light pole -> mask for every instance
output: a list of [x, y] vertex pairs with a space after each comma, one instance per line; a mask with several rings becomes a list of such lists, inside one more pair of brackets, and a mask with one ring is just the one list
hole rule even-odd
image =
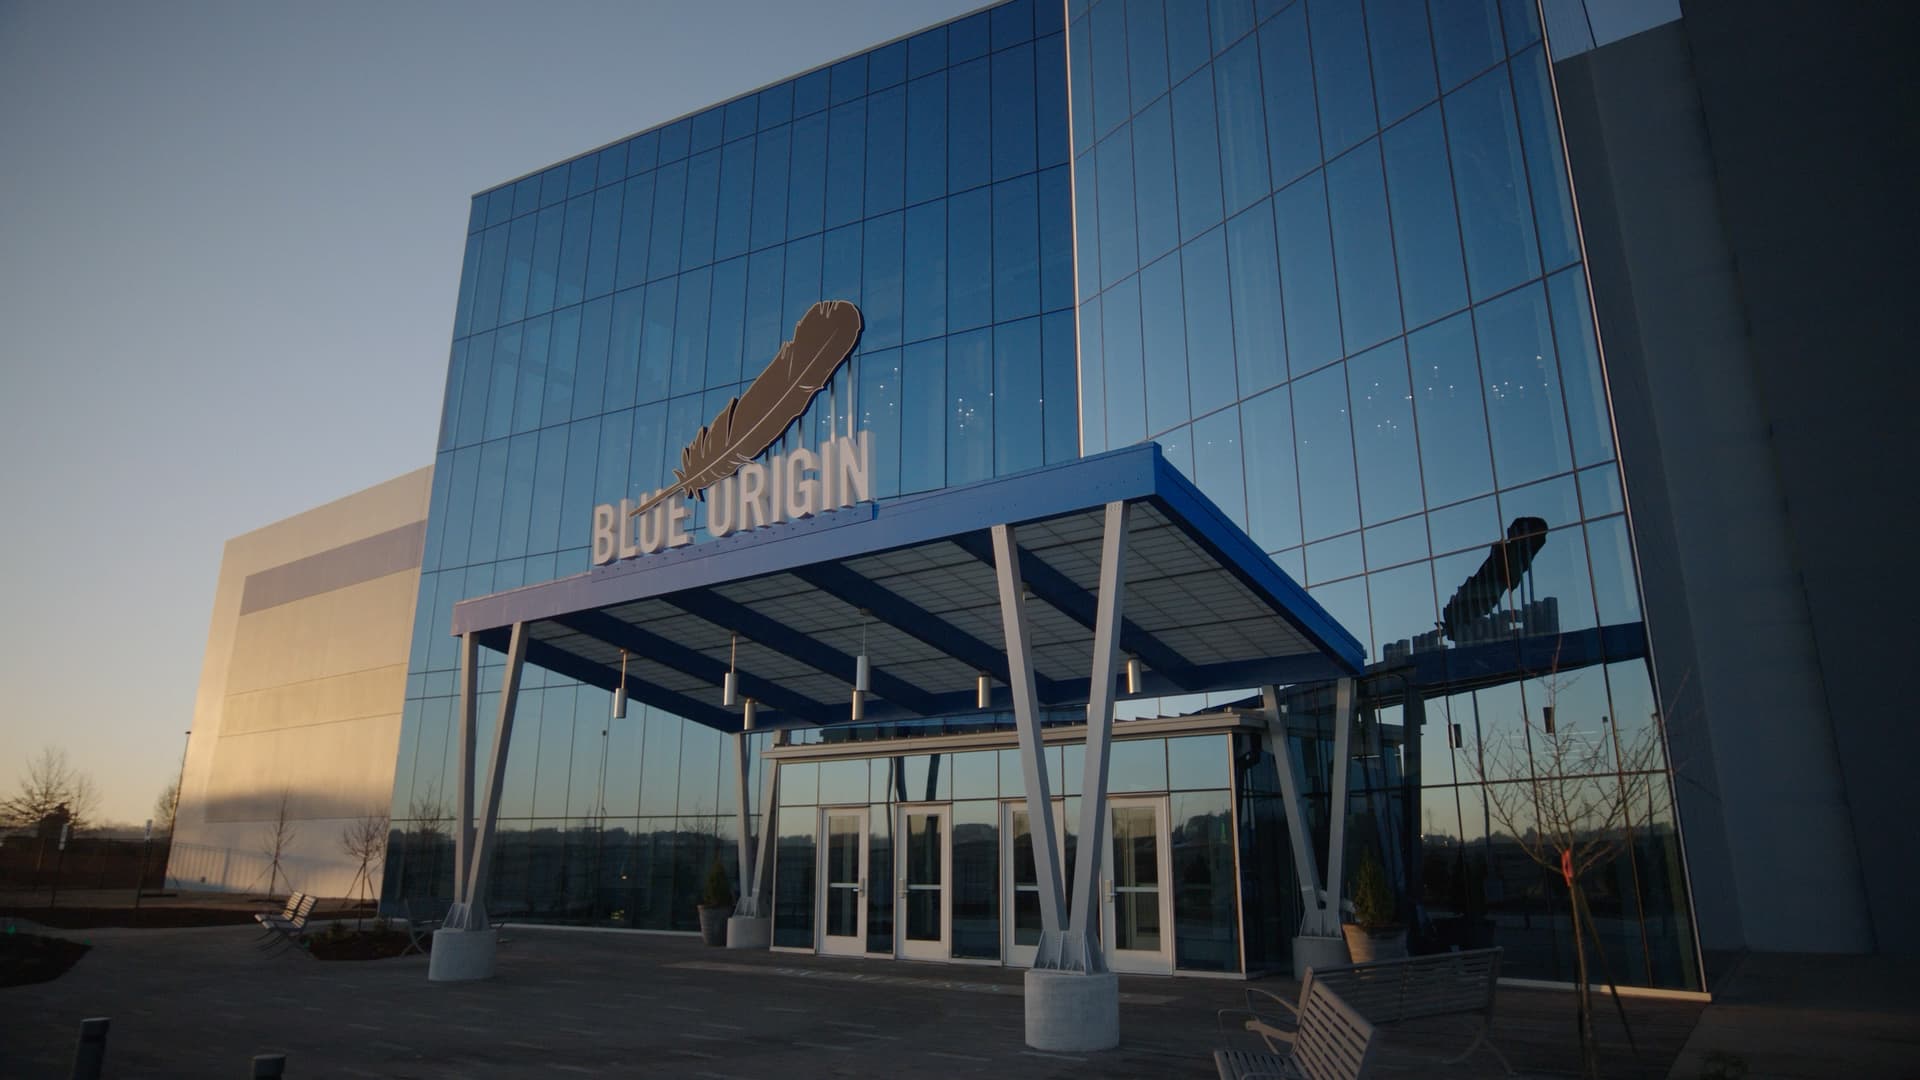
[[144, 890], [144, 876], [149, 861], [150, 847], [153, 831], [153, 819], [149, 818], [146, 822], [143, 841], [142, 856], [136, 877], [135, 894], [133, 907], [137, 911], [140, 907], [141, 898]]
[[64, 860], [64, 852], [67, 846], [71, 831], [71, 822], [63, 822], [59, 836], [56, 869], [50, 894], [49, 906], [50, 910], [57, 905], [57, 895], [61, 871]]

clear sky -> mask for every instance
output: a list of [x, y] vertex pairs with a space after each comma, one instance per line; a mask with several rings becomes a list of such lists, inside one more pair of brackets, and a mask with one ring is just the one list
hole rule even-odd
[[431, 462], [470, 194], [590, 148], [980, 6], [975, 0], [701, 0], [606, 3], [103, 3], [0, 0], [0, 789], [10, 792], [26, 759], [44, 745], [60, 746], [102, 789], [104, 818], [139, 823], [177, 771], [199, 679], [221, 549], [228, 538]]

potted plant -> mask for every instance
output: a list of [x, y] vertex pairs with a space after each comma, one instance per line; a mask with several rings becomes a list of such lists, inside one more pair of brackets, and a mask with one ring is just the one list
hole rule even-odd
[[706, 944], [712, 946], [725, 946], [727, 922], [734, 909], [735, 901], [722, 861], [716, 856], [708, 873], [698, 910], [701, 933]]
[[1403, 958], [1407, 956], [1405, 926], [1396, 920], [1396, 899], [1377, 854], [1369, 847], [1363, 852], [1355, 877], [1352, 905], [1354, 921], [1342, 926], [1353, 961], [1357, 963]]

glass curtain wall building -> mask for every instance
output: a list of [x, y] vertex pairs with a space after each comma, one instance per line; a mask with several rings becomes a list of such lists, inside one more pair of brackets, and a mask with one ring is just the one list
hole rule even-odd
[[[856, 300], [866, 321], [856, 355], [774, 452], [855, 424], [875, 433], [877, 497], [925, 492], [1151, 440], [1371, 651], [1360, 703], [1370, 756], [1352, 762], [1354, 851], [1372, 843], [1444, 944], [1504, 943], [1511, 975], [1570, 978], [1562, 890], [1524, 855], [1488, 797], [1569, 769], [1533, 741], [1542, 723], [1582, 734], [1579, 774], [1641, 798], [1591, 899], [1616, 979], [1698, 989], [1699, 972], [1622, 487], [1545, 47], [1532, 2], [1014, 0], [727, 102], [474, 197], [466, 239], [395, 782], [386, 897], [450, 896], [456, 642], [447, 632], [455, 601], [587, 571], [590, 507], [664, 487], [679, 448], [757, 374], [815, 300]], [[608, 694], [529, 666], [508, 766], [490, 911], [498, 915], [691, 930], [701, 881], [717, 853], [733, 874], [735, 787], [722, 734], [640, 706], [611, 724]], [[833, 883], [913, 857], [915, 836], [946, 833], [953, 910], [943, 958], [1021, 962], [1023, 802], [1003, 748], [931, 753], [828, 746], [819, 734], [779, 747], [755, 737], [753, 799], [762, 768], [783, 769], [774, 891], [775, 946], [820, 948], [834, 936], [894, 956], [897, 911], [882, 894], [854, 921]], [[1206, 734], [1116, 737], [1115, 793], [1152, 793], [1161, 820], [1133, 888], [1167, 894], [1166, 915], [1105, 912], [1108, 936], [1153, 932], [1170, 969], [1240, 972], [1283, 966], [1299, 914], [1273, 763], [1251, 730], [1214, 712]], [[1288, 690], [1296, 760], [1324, 849], [1332, 748], [1330, 692]], [[1178, 716], [1226, 701], [1130, 702], [1132, 714]], [[1122, 787], [1122, 754], [1150, 760], [1137, 787]], [[946, 806], [938, 820], [899, 817], [906, 802]], [[481, 746], [495, 704], [480, 695]]]
[[[875, 494], [882, 499], [1024, 470], [1078, 456], [1065, 56], [1061, 9], [1024, 1], [981, 13], [799, 76], [474, 197], [462, 270], [392, 812], [406, 854], [389, 860], [390, 890], [450, 896], [452, 863], [445, 822], [457, 786], [451, 772], [457, 650], [447, 630], [455, 601], [588, 570], [589, 510], [595, 502], [640, 497], [669, 483], [679, 449], [766, 365], [804, 311], [822, 297], [857, 301], [866, 324], [856, 355], [773, 452], [816, 443], [851, 414], [876, 437]], [[663, 714], [610, 728], [608, 694], [534, 669], [522, 693], [501, 815], [504, 842], [495, 909], [686, 929], [715, 844], [732, 838], [734, 785], [721, 779], [722, 736]]]
[[[1103, 0], [1069, 5], [1083, 438], [1087, 452], [1151, 438], [1383, 662], [1515, 638], [1606, 640], [1542, 674], [1429, 698], [1420, 746], [1425, 905], [1435, 916], [1545, 927], [1562, 936], [1557, 889], [1488, 818], [1487, 783], [1525, 782], [1550, 769], [1535, 738], [1543, 708], [1605, 745], [1579, 756], [1585, 766], [1654, 768], [1653, 795], [1594, 905], [1617, 970], [1658, 985], [1696, 985], [1695, 952], [1614, 440], [1544, 44], [1533, 3], [1304, 0], [1290, 4]], [[1519, 587], [1469, 609], [1466, 583], [1515, 526], [1544, 537]], [[1566, 949], [1509, 940], [1516, 968], [1539, 973]]]

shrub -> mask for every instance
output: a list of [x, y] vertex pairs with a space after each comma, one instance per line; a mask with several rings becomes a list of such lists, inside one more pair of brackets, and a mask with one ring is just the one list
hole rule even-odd
[[1355, 878], [1353, 901], [1354, 921], [1364, 929], [1371, 930], [1395, 925], [1396, 899], [1377, 855], [1370, 847], [1362, 854]]
[[720, 859], [716, 856], [710, 867], [701, 899], [702, 906], [711, 907], [731, 906], [734, 899], [724, 866]]

